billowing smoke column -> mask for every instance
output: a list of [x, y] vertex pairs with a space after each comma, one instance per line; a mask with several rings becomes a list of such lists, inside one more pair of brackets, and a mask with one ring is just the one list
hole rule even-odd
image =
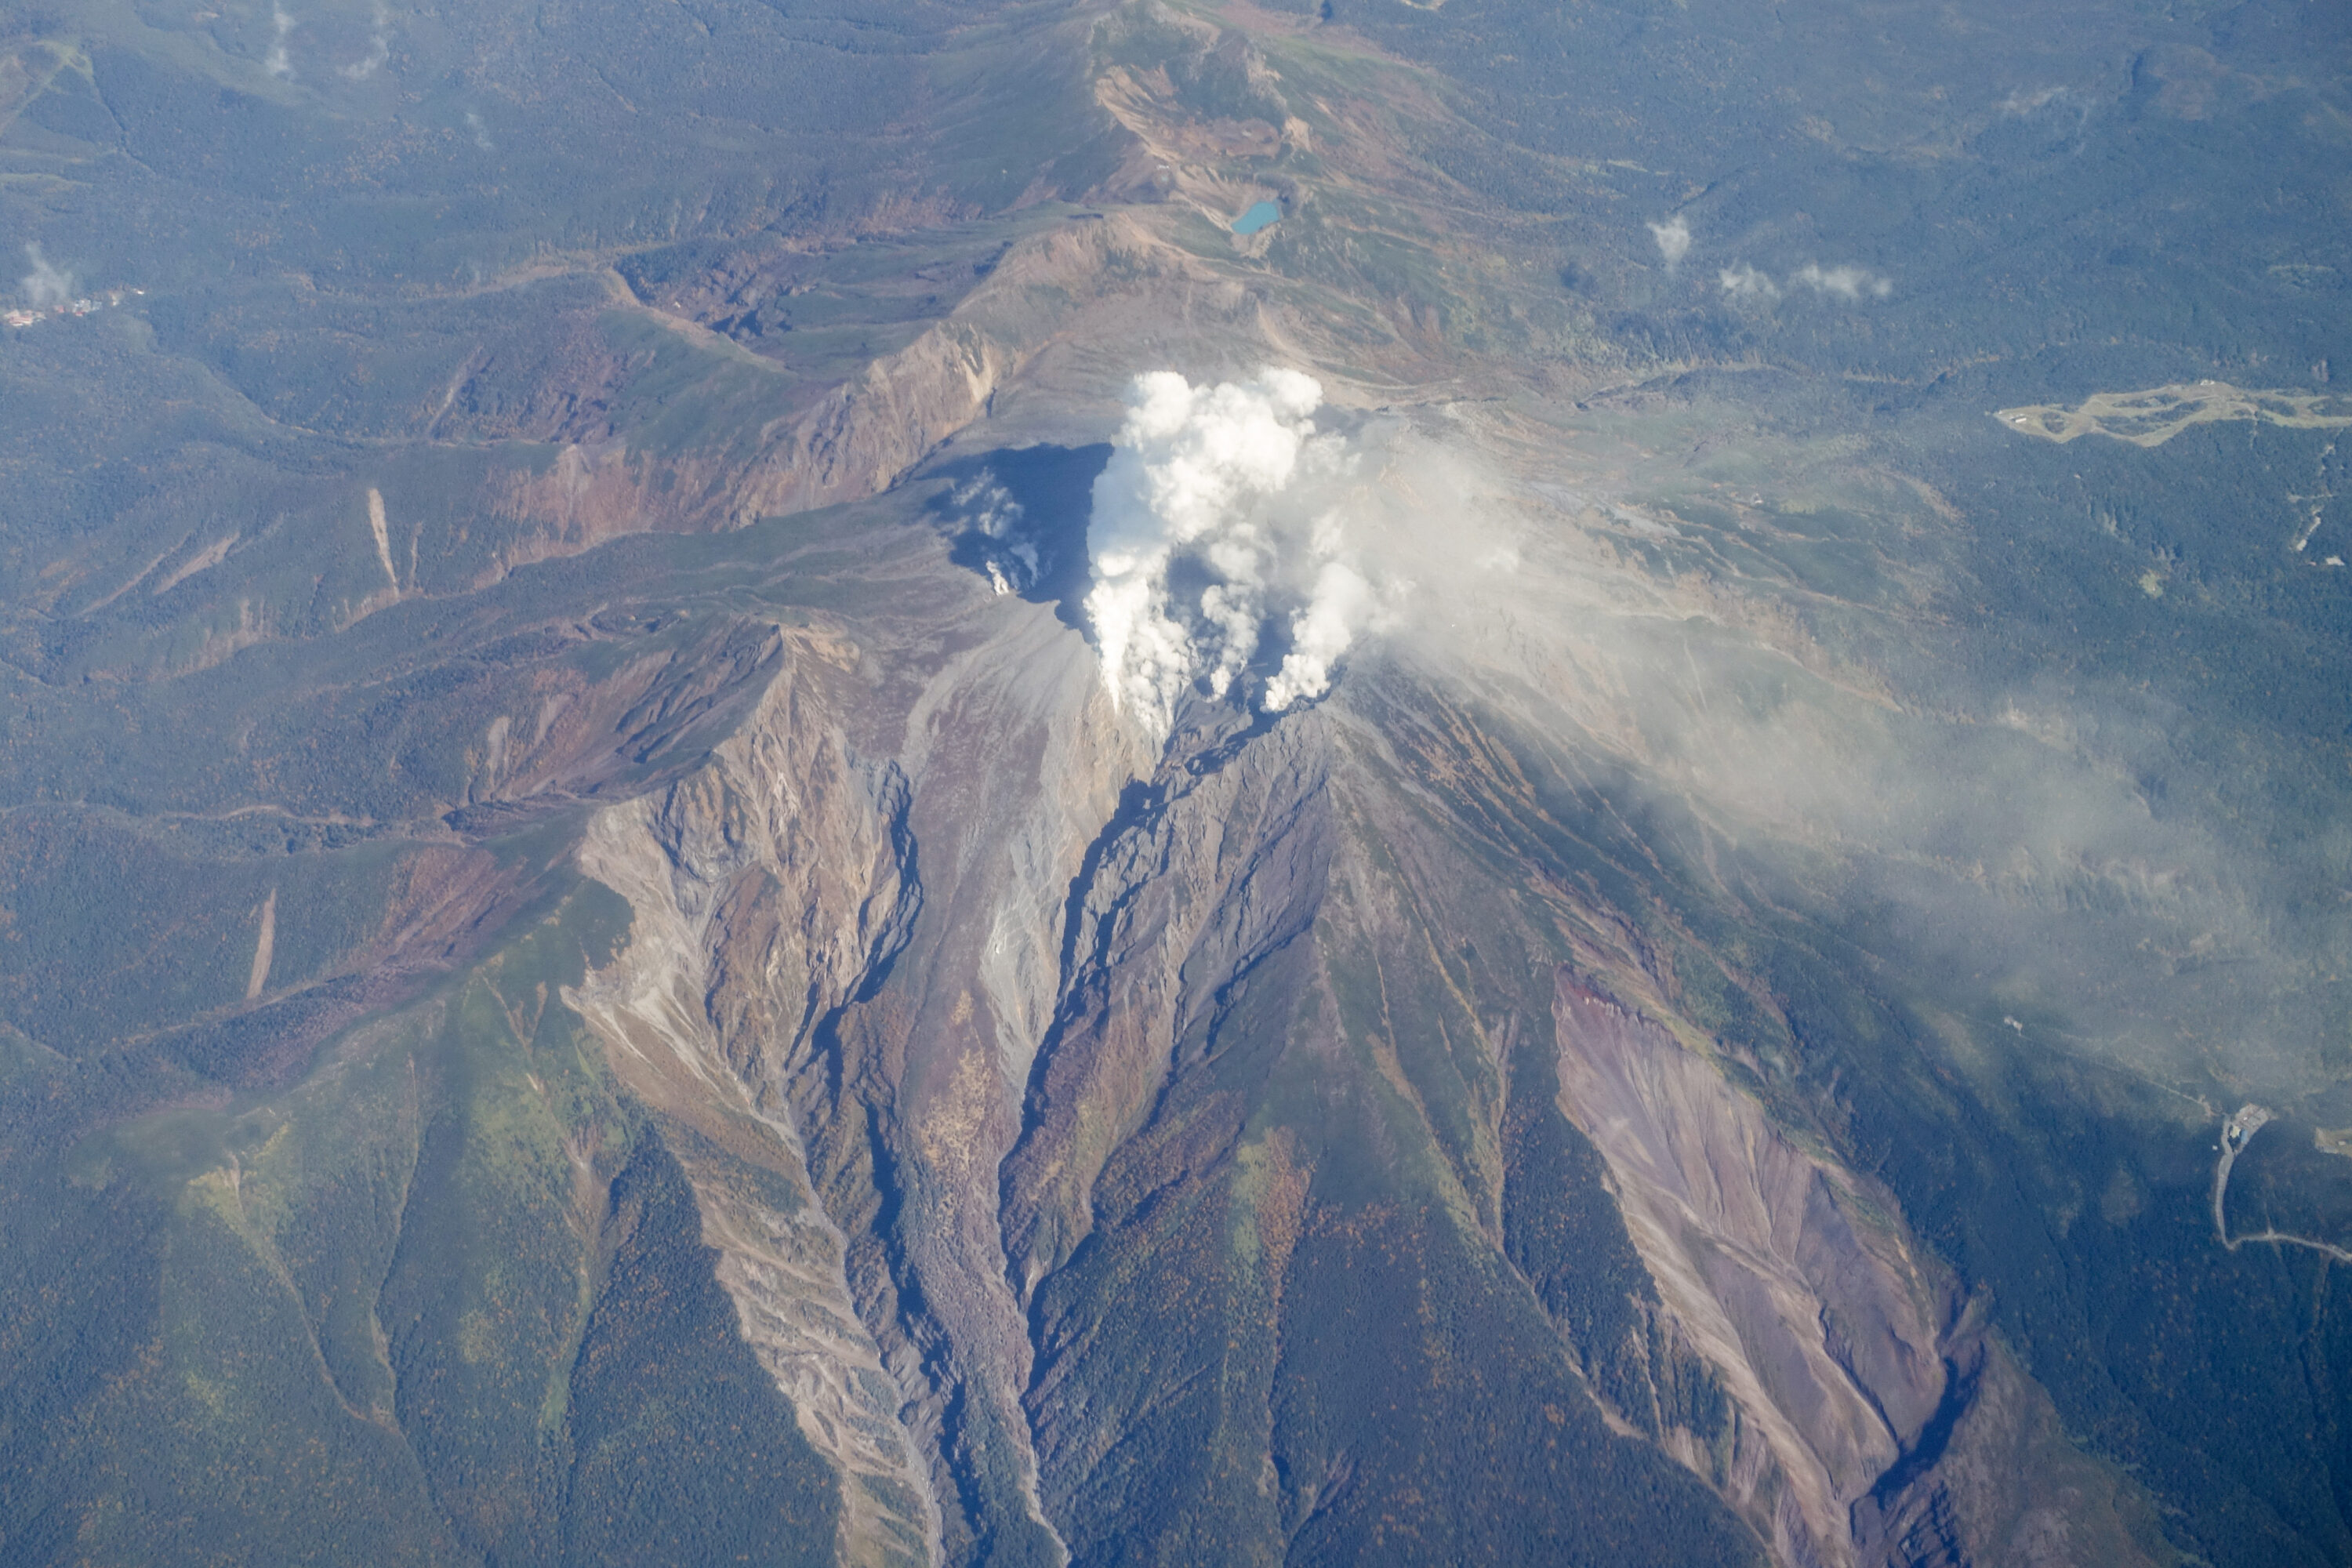
[[1260, 707], [1273, 713], [1328, 689], [1334, 663], [1380, 609], [1380, 594], [1348, 555], [1342, 508], [1357, 459], [1344, 437], [1314, 429], [1322, 387], [1306, 374], [1270, 367], [1248, 381], [1194, 388], [1181, 374], [1162, 372], [1137, 377], [1113, 457], [1095, 485], [1088, 540], [1095, 582], [1087, 602], [1113, 703], [1164, 737], [1184, 689], [1203, 678], [1212, 694], [1223, 696], [1248, 674], [1269, 618], [1287, 615], [1290, 648], [1259, 691]]

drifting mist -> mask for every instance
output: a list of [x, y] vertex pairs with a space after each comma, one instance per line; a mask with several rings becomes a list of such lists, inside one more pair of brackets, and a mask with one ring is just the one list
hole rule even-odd
[[[1472, 698], [1486, 721], [1520, 733], [1570, 776], [1612, 777], [1685, 825], [1651, 847], [1731, 895], [1802, 908], [1834, 926], [1867, 914], [1868, 943], [1907, 969], [1942, 973], [1967, 994], [2179, 1083], [2193, 1080], [2218, 1047], [2236, 1072], [2293, 1075], [2305, 1025], [2259, 998], [2283, 995], [2335, 931], [2287, 943], [2263, 916], [2270, 870], [2231, 852], [2195, 815], [2154, 812], [2137, 780], [2164, 763], [2163, 715], [2091, 689], [1988, 689], [1919, 641], [1922, 613], [1966, 566], [1919, 546], [1931, 536], [1892, 491], [1853, 501], [1862, 511], [1886, 507], [1886, 564], [1875, 585], [1844, 582], [1834, 596], [1786, 574], [1734, 571], [1717, 534], [1565, 458], [1548, 437], [1531, 448], [1468, 408], [1438, 417], [1363, 416], [1325, 407], [1321, 385], [1298, 372], [1269, 368], [1244, 381], [1199, 386], [1171, 372], [1137, 377], [1110, 462], [1095, 483], [1088, 542], [1094, 584], [1086, 602], [1111, 701], [1157, 742], [1193, 692], [1276, 714], [1334, 690], [1350, 662]], [[1870, 296], [1875, 280], [1823, 274], [1794, 285]], [[1767, 507], [1746, 524], [1767, 535], [1785, 527]]]

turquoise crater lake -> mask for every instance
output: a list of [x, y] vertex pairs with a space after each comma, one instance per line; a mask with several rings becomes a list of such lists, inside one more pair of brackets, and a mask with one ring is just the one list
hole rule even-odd
[[1279, 205], [1272, 201], [1260, 201], [1253, 205], [1238, 219], [1232, 224], [1233, 232], [1244, 236], [1254, 234], [1277, 222], [1283, 214]]

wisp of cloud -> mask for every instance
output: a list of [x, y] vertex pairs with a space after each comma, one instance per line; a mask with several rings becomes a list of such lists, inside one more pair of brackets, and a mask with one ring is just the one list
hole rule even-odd
[[340, 68], [341, 74], [352, 81], [367, 80], [389, 60], [389, 15], [384, 5], [379, 2], [373, 8], [368, 53], [359, 60]]
[[[1886, 299], [1894, 292], [1891, 279], [1850, 264], [1826, 268], [1811, 261], [1788, 276], [1788, 287], [1857, 303], [1866, 299]], [[1749, 264], [1743, 262], [1720, 269], [1717, 279], [1725, 295], [1734, 300], [1768, 301], [1780, 300], [1784, 290], [1773, 279]]]
[[294, 74], [287, 40], [296, 19], [281, 6], [272, 6], [273, 44], [264, 61], [264, 69], [269, 76], [286, 78]]
[[1725, 294], [1736, 300], [1773, 300], [1779, 297], [1780, 290], [1771, 279], [1752, 266], [1744, 262], [1719, 270], [1718, 280]]
[[30, 307], [37, 310], [54, 310], [68, 305], [73, 298], [73, 277], [47, 260], [37, 244], [28, 243], [24, 247], [32, 270], [20, 279], [20, 290]]
[[1855, 266], [1844, 265], [1825, 268], [1815, 263], [1809, 263], [1791, 276], [1791, 282], [1812, 289], [1816, 292], [1858, 302], [1866, 295], [1883, 300], [1892, 294], [1892, 281]]
[[1687, 220], [1679, 215], [1664, 224], [1650, 223], [1646, 226], [1655, 240], [1667, 271], [1671, 274], [1691, 247], [1692, 237]]

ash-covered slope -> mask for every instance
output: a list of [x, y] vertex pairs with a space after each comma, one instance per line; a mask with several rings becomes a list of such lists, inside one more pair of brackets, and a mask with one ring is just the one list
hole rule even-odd
[[[846, 1472], [844, 1551], [877, 1561], [925, 1537], [952, 1556], [1355, 1560], [1369, 1552], [1536, 1558], [1654, 1552], [1675, 1561], [1910, 1562], [1933, 1550], [2058, 1562], [2162, 1560], [2150, 1504], [2123, 1475], [2079, 1454], [1963, 1286], [1903, 1223], [1898, 1200], [1759, 1089], [1754, 1039], [1789, 1039], [1787, 1018], [1752, 1016], [1728, 1034], [1656, 942], [1680, 923], [1659, 904], [1709, 900], [1541, 742], [1436, 669], [1373, 657], [1321, 705], [1273, 717], [1192, 699], [1160, 752], [1114, 710], [1094, 651], [1045, 605], [975, 594], [939, 651], [890, 646], [874, 625], [795, 640], [757, 717], [697, 776], [598, 816], [581, 864], [639, 911], [627, 948], [569, 994], [633, 1094], [701, 1135], [683, 1160], [752, 1344], [793, 1395], [804, 1434]], [[1750, 914], [1743, 939], [1766, 949], [1802, 938], [1789, 917]], [[853, 1527], [858, 1499], [894, 1500]]]
[[[2154, 18], [2121, 6], [1963, 24], [1927, 7], [1515, 10], [1342, 0], [1313, 6], [677, 7], [61, 7], [0, 37], [0, 228], [35, 242], [0, 381], [0, 1562], [2326, 1563], [2352, 1550], [2351, 1352], [2325, 1252], [2254, 1235], [2344, 1239], [2346, 619], [2326, 342], [2347, 323], [2320, 211], [2348, 101], [2326, 19], [2286, 4]], [[2309, 383], [2303, 424], [2201, 422], [2160, 445], [2035, 440], [1986, 415], [2200, 382]], [[2278, 1112], [2215, 1189], [2220, 1116], [2251, 1099]]]

